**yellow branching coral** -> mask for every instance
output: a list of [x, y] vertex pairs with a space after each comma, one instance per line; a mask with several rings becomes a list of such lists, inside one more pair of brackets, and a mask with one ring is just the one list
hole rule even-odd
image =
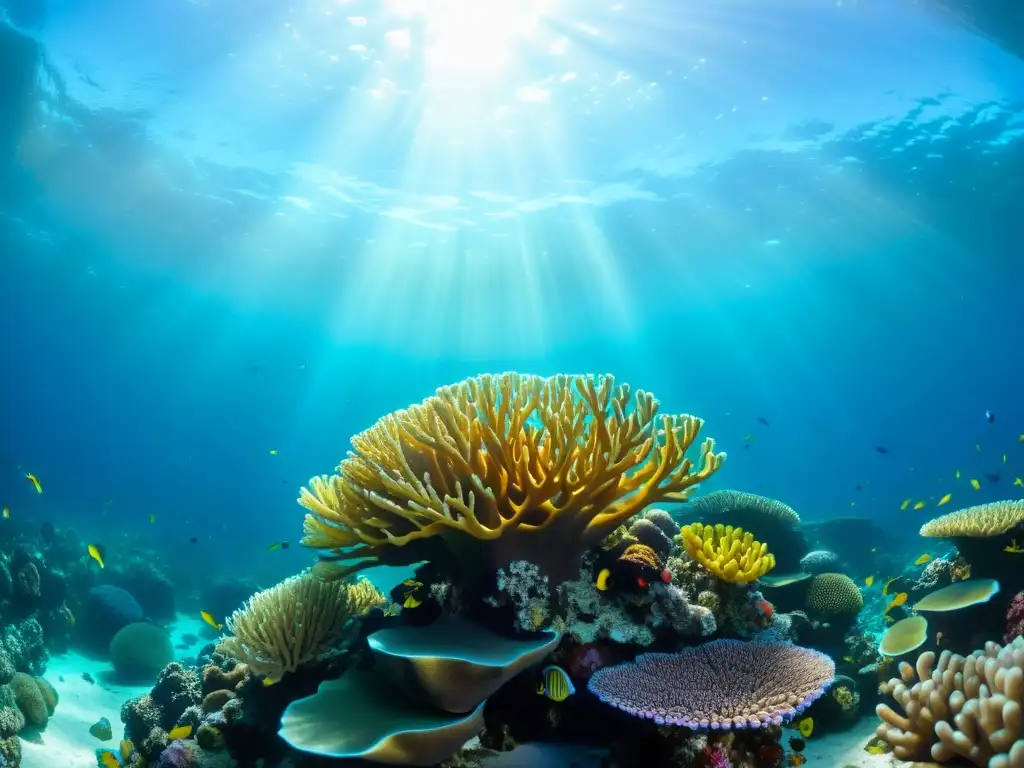
[[319, 658], [334, 648], [345, 644], [345, 633], [353, 627], [353, 620], [375, 607], [387, 605], [388, 599], [366, 579], [351, 583], [339, 581], [326, 582], [307, 572], [289, 578], [277, 585], [254, 595], [226, 620], [227, 628], [231, 635], [220, 640], [218, 650], [244, 662], [256, 673], [275, 679]]
[[775, 566], [774, 556], [768, 552], [767, 545], [756, 541], [751, 533], [745, 533], [742, 529], [729, 526], [695, 523], [681, 527], [682, 542], [689, 555], [720, 580], [739, 584], [748, 583], [764, 575]]
[[507, 373], [481, 376], [442, 388], [421, 404], [389, 414], [352, 440], [353, 448], [334, 476], [313, 478], [298, 500], [306, 509], [304, 545], [332, 551], [325, 559], [345, 562], [335, 572], [342, 575], [381, 563], [403, 564], [449, 556], [466, 567], [500, 567], [519, 558], [537, 562], [548, 552], [568, 577], [575, 573], [579, 554], [598, 543], [645, 506], [664, 499], [684, 500], [692, 487], [713, 475], [725, 458], [708, 438], [700, 447], [699, 469], [686, 456], [704, 423], [697, 417], [659, 415], [659, 402], [641, 389], [633, 396], [628, 385], [616, 386], [612, 376], [536, 376]]

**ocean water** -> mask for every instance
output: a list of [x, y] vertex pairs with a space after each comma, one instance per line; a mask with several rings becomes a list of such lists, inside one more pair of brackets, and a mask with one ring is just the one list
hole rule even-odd
[[[268, 586], [313, 562], [302, 546], [298, 488], [338, 464], [354, 434], [444, 385], [485, 372], [607, 373], [655, 394], [666, 412], [698, 414], [730, 459], [704, 490], [737, 488], [783, 499], [808, 520], [856, 514], [875, 519], [898, 539], [913, 537], [947, 491], [957, 506], [1024, 496], [1012, 480], [1024, 474], [1024, 63], [1009, 45], [953, 14], [904, 0], [721, 0], [717, 2], [518, 0], [490, 3], [338, 0], [256, 1], [7, 0], [0, 42], [0, 496], [13, 525], [71, 527], [114, 552], [150, 546], [169, 568], [211, 578], [239, 575]], [[194, 594], [181, 594], [180, 607], [198, 612]], [[924, 510], [899, 509], [904, 499], [927, 502]], [[385, 588], [405, 572], [374, 576]]]

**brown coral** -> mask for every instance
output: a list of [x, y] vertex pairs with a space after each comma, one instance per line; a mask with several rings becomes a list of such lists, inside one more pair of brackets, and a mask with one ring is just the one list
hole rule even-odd
[[651, 547], [644, 544], [634, 544], [627, 547], [624, 552], [620, 555], [619, 560], [648, 568], [658, 571], [662, 570], [662, 564], [660, 559], [655, 551]]
[[552, 553], [550, 566], [571, 578], [580, 555], [650, 503], [665, 499], [685, 500], [691, 488], [711, 476], [725, 460], [709, 438], [701, 445], [698, 470], [686, 456], [704, 423], [693, 415], [659, 416], [659, 402], [641, 389], [634, 398], [628, 385], [616, 386], [612, 376], [536, 376], [507, 373], [481, 376], [441, 388], [423, 403], [388, 415], [352, 440], [353, 450], [332, 477], [313, 478], [298, 500], [306, 509], [304, 545], [332, 551], [328, 559], [347, 562], [336, 569], [339, 576], [381, 563], [402, 564], [449, 558], [468, 570], [467, 579], [482, 565], [493, 570], [519, 559], [533, 560], [543, 551]]

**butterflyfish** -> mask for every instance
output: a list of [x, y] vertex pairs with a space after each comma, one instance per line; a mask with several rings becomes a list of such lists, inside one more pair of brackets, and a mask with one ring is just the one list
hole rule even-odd
[[883, 597], [888, 594], [889, 587], [900, 577], [895, 577], [886, 581], [883, 587], [882, 592]]
[[10, 519], [10, 512], [9, 507], [5, 505], [2, 510], [2, 513], [3, 519]]
[[974, 490], [980, 490], [980, 482], [976, 479], [972, 478], [971, 480], [970, 478], [970, 484]]
[[201, 611], [200, 614], [201, 617], [204, 622], [218, 631], [222, 630], [223, 626], [221, 623], [218, 623], [212, 614], [206, 611]]
[[955, 479], [960, 479], [961, 477], [961, 473], [959, 469], [958, 468], [955, 472]]
[[263, 687], [269, 687], [273, 685], [279, 681], [274, 678], [268, 676], [263, 678], [262, 683]]
[[900, 505], [900, 509], [901, 511], [905, 511], [909, 506], [912, 500], [910, 499], [905, 499]]
[[96, 750], [97, 760], [98, 764], [104, 768], [120, 768], [121, 764], [115, 752], [107, 749]]
[[796, 724], [799, 731], [804, 738], [808, 738], [812, 735], [814, 728], [814, 721], [812, 717], [805, 717]]
[[130, 759], [134, 751], [134, 745], [132, 741], [127, 739], [121, 741], [119, 749], [122, 762], [125, 763]]
[[923, 501], [917, 501], [913, 506], [913, 510], [918, 510], [923, 509], [926, 505], [927, 504]]
[[608, 568], [603, 568], [598, 572], [596, 579], [596, 586], [599, 591], [607, 591], [610, 586], [611, 570]]
[[874, 577], [875, 576], [871, 575], [865, 579], [865, 587], [869, 588], [873, 585], [874, 581]]
[[557, 666], [547, 666], [542, 671], [543, 680], [539, 685], [537, 691], [539, 695], [543, 695], [556, 702], [561, 702], [575, 693], [575, 689], [567, 673], [561, 668]]
[[113, 736], [110, 721], [105, 717], [101, 717], [98, 721], [89, 727], [88, 732], [94, 737], [101, 741], [109, 741]]
[[941, 506], [949, 502], [952, 497], [952, 493], [947, 493], [938, 501], [937, 506]]
[[927, 563], [932, 559], [931, 555], [924, 553], [917, 558], [914, 562], [914, 565], [923, 565]]
[[189, 724], [176, 726], [167, 734], [169, 740], [186, 739], [192, 734], [193, 726]]
[[416, 608], [422, 605], [422, 600], [418, 599], [413, 593], [409, 593], [405, 598], [402, 604], [403, 608], [412, 609]]
[[1017, 543], [1016, 539], [1012, 539], [1010, 545], [1006, 546], [1003, 551], [1005, 552], [1014, 554], [1019, 553], [1024, 553], [1024, 548], [1020, 547]]
[[41, 494], [43, 491], [42, 486], [38, 478], [34, 474], [30, 473], [26, 473], [25, 477], [28, 479], [35, 489], [37, 493]]
[[864, 748], [867, 753], [874, 755], [879, 755], [884, 754], [885, 750], [884, 746], [880, 744], [869, 744]]
[[89, 556], [97, 562], [101, 569], [105, 568], [103, 548], [99, 545], [95, 544], [89, 544], [87, 549]]
[[1019, 487], [1024, 487], [1024, 480], [1020, 477], [1016, 477], [1011, 485]]
[[906, 602], [908, 595], [906, 592], [897, 593], [884, 611], [883, 615], [887, 614], [894, 608], [901, 606]]

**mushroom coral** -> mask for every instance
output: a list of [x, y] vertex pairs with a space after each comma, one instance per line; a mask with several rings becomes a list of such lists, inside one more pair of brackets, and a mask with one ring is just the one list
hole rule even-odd
[[659, 415], [659, 403], [650, 393], [615, 384], [613, 376], [540, 376], [508, 373], [475, 377], [440, 389], [420, 404], [387, 415], [351, 441], [353, 447], [334, 475], [313, 478], [298, 500], [306, 510], [303, 544], [330, 552], [322, 557], [321, 574], [339, 577], [379, 564], [406, 565], [425, 560], [457, 566], [464, 581], [517, 560], [530, 560], [555, 579], [572, 577], [578, 570], [580, 556], [645, 507], [661, 500], [686, 500], [689, 490], [715, 473], [725, 460], [709, 437], [700, 447], [699, 469], [686, 457], [704, 422], [691, 415]]

